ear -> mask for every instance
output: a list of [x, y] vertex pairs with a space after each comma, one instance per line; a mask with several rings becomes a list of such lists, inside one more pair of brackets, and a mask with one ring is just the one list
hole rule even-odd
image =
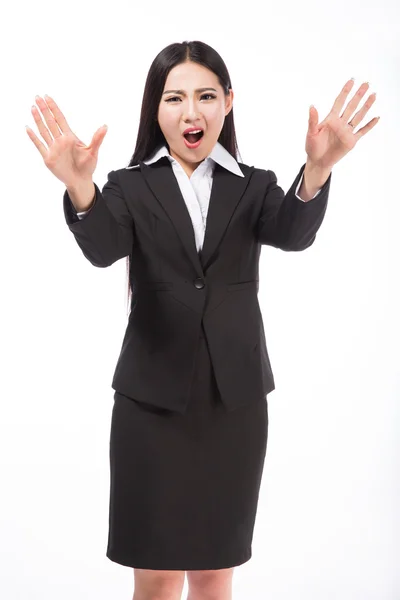
[[230, 92], [229, 96], [225, 96], [225, 116], [227, 116], [231, 110], [233, 106], [234, 91], [231, 89], [228, 91]]

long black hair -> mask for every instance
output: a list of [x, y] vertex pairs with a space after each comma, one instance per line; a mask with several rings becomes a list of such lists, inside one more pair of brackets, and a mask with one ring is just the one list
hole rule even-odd
[[[185, 41], [181, 43], [173, 43], [162, 49], [152, 62], [146, 79], [141, 108], [140, 119], [135, 149], [128, 166], [133, 166], [146, 159], [160, 146], [167, 143], [159, 125], [157, 118], [159, 106], [166, 80], [169, 73], [175, 66], [187, 62], [193, 62], [201, 65], [209, 69], [217, 76], [226, 96], [232, 87], [229, 72], [221, 56], [212, 47], [201, 41]], [[238, 156], [238, 150], [234, 122], [233, 107], [226, 116], [218, 139], [219, 143], [237, 160]], [[131, 256], [127, 256], [128, 304], [132, 295], [132, 289], [130, 283]]]

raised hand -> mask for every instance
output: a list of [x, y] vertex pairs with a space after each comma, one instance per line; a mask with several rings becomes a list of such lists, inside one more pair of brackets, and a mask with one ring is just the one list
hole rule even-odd
[[362, 84], [355, 95], [348, 103], [342, 115], [339, 114], [343, 107], [345, 101], [354, 84], [354, 80], [348, 80], [337, 97], [330, 112], [322, 122], [318, 125], [318, 113], [315, 107], [310, 107], [309, 122], [305, 147], [308, 157], [307, 161], [314, 166], [329, 170], [350, 151], [354, 148], [359, 139], [372, 129], [378, 122], [380, 117], [373, 118], [363, 127], [355, 133], [355, 128], [363, 119], [376, 99], [376, 94], [371, 94], [361, 109], [349, 120], [356, 108], [368, 89], [368, 83]]
[[41, 142], [31, 128], [27, 127], [27, 134], [38, 149], [43, 158], [45, 164], [52, 173], [68, 187], [76, 187], [87, 181], [91, 181], [97, 164], [99, 148], [107, 132], [107, 126], [102, 126], [95, 132], [89, 146], [85, 145], [71, 130], [63, 114], [53, 99], [46, 95], [44, 101], [40, 96], [36, 96], [36, 101], [47, 125], [46, 127], [36, 106], [32, 107], [31, 111], [38, 128], [39, 132], [45, 143]]

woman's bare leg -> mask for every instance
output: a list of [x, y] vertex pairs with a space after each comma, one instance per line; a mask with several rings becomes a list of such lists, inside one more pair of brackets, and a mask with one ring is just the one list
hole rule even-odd
[[142, 569], [134, 568], [134, 591], [133, 600], [181, 600], [181, 597], [185, 579], [185, 571], [169, 571]]
[[187, 576], [189, 588], [187, 600], [232, 600], [232, 588], [234, 567], [229, 569], [194, 571], [187, 571]]

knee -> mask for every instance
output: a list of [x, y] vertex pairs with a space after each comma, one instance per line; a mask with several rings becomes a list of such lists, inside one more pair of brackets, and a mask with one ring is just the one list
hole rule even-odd
[[188, 571], [187, 575], [189, 590], [190, 591], [199, 595], [199, 597], [210, 600], [221, 598], [228, 592], [232, 590], [233, 567], [228, 569], [197, 571]]
[[185, 580], [185, 571], [168, 571], [141, 569], [134, 568], [134, 573], [135, 583], [134, 587], [136, 597], [141, 598], [150, 598], [156, 600], [174, 600], [180, 598]]

